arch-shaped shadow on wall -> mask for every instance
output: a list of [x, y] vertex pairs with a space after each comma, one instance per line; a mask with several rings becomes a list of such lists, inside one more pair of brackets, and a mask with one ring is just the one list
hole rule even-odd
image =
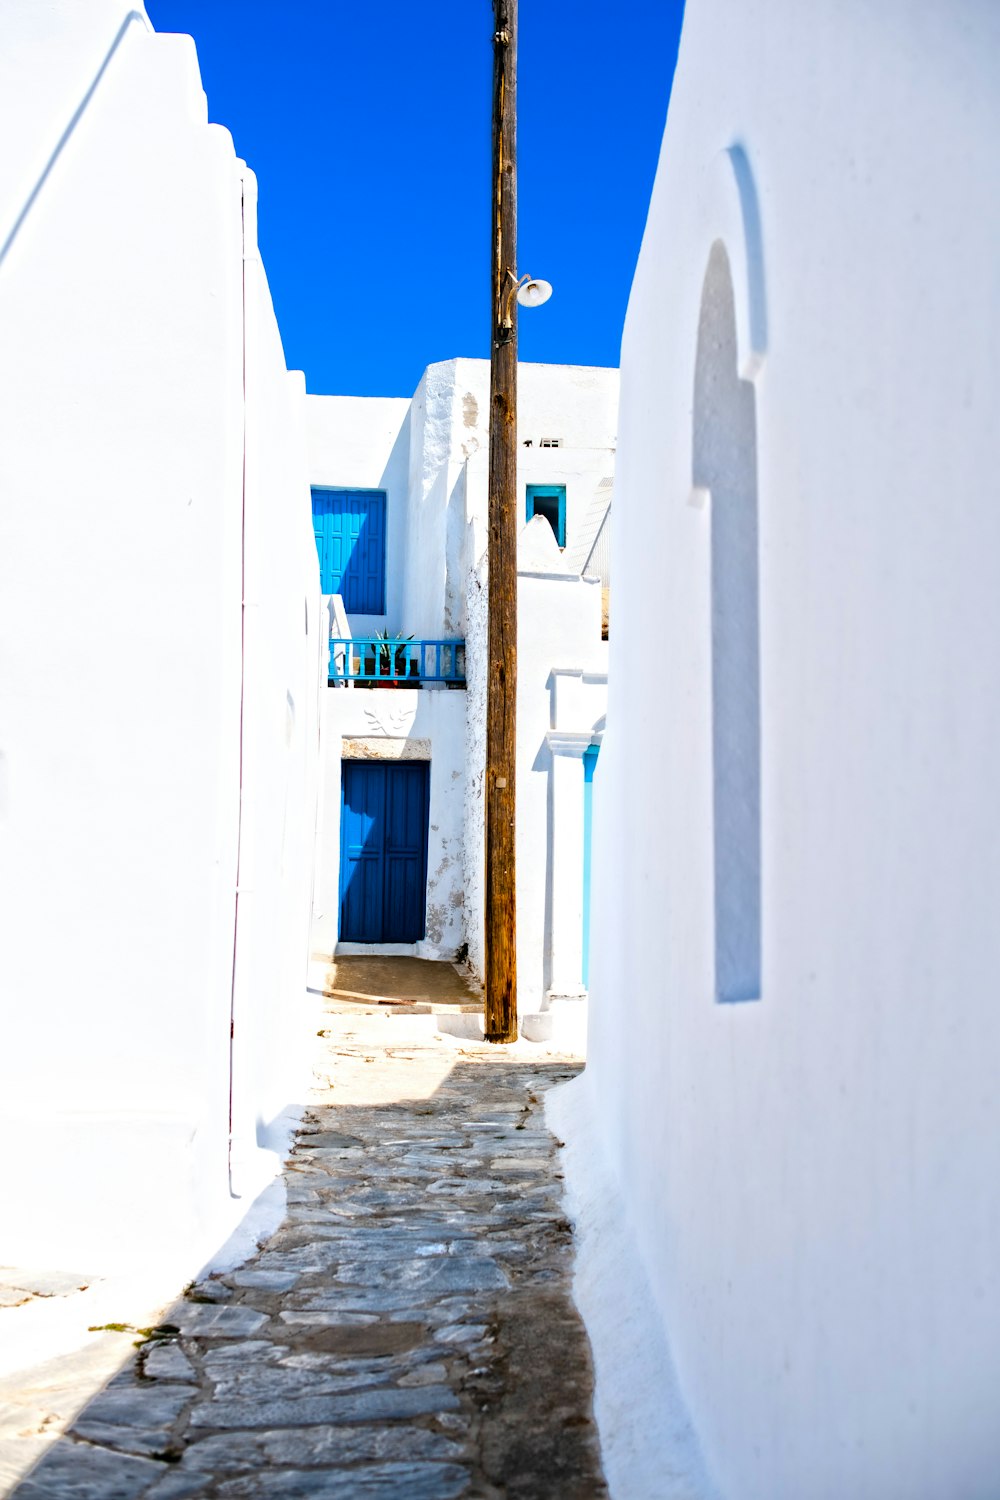
[[751, 382], [738, 379], [734, 295], [729, 259], [721, 240], [712, 246], [703, 286], [695, 373], [693, 415], [693, 483], [710, 492], [715, 968], [716, 1000], [726, 1002], [758, 999], [761, 993], [761, 838], [758, 511], [755, 391]]

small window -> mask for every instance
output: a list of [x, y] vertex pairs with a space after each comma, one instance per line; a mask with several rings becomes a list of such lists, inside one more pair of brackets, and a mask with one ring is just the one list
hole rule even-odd
[[562, 447], [562, 438], [544, 437], [539, 439], [539, 447], [549, 449]]
[[530, 521], [536, 515], [543, 515], [551, 526], [559, 547], [566, 548], [566, 487], [562, 485], [527, 485], [526, 519]]

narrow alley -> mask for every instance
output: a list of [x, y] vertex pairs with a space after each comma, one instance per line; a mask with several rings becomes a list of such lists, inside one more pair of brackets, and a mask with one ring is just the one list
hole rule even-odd
[[[578, 1071], [580, 1061], [544, 1054], [526, 1042], [507, 1050], [442, 1034], [429, 1003], [366, 1004], [328, 997], [315, 1088], [286, 1169], [288, 1211], [282, 1226], [244, 1266], [193, 1285], [137, 1347], [123, 1334], [123, 1366], [14, 1490], [15, 1500], [272, 1500], [396, 1497], [418, 1500], [604, 1496], [606, 1492], [591, 1409], [592, 1378], [589, 1342], [571, 1296], [571, 1229], [562, 1207], [559, 1148], [543, 1119], [543, 1092]], [[452, 1012], [462, 1018], [462, 994], [451, 995]]]

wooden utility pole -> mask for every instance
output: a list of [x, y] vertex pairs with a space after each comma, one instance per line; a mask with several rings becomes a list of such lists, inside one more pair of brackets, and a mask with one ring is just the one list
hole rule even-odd
[[517, 0], [494, 0], [493, 136], [492, 145], [492, 290], [489, 464], [488, 657], [486, 762], [485, 1035], [492, 1042], [510, 1042], [517, 1038], [515, 828], [517, 645], [517, 390], [516, 123]]

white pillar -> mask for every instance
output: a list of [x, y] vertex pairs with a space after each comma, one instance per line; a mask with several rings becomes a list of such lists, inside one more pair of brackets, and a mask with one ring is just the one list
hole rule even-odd
[[546, 739], [552, 754], [552, 845], [549, 864], [551, 925], [550, 978], [548, 998], [582, 998], [586, 993], [582, 980], [584, 831], [584, 786], [583, 755], [591, 741], [591, 733], [549, 731]]

